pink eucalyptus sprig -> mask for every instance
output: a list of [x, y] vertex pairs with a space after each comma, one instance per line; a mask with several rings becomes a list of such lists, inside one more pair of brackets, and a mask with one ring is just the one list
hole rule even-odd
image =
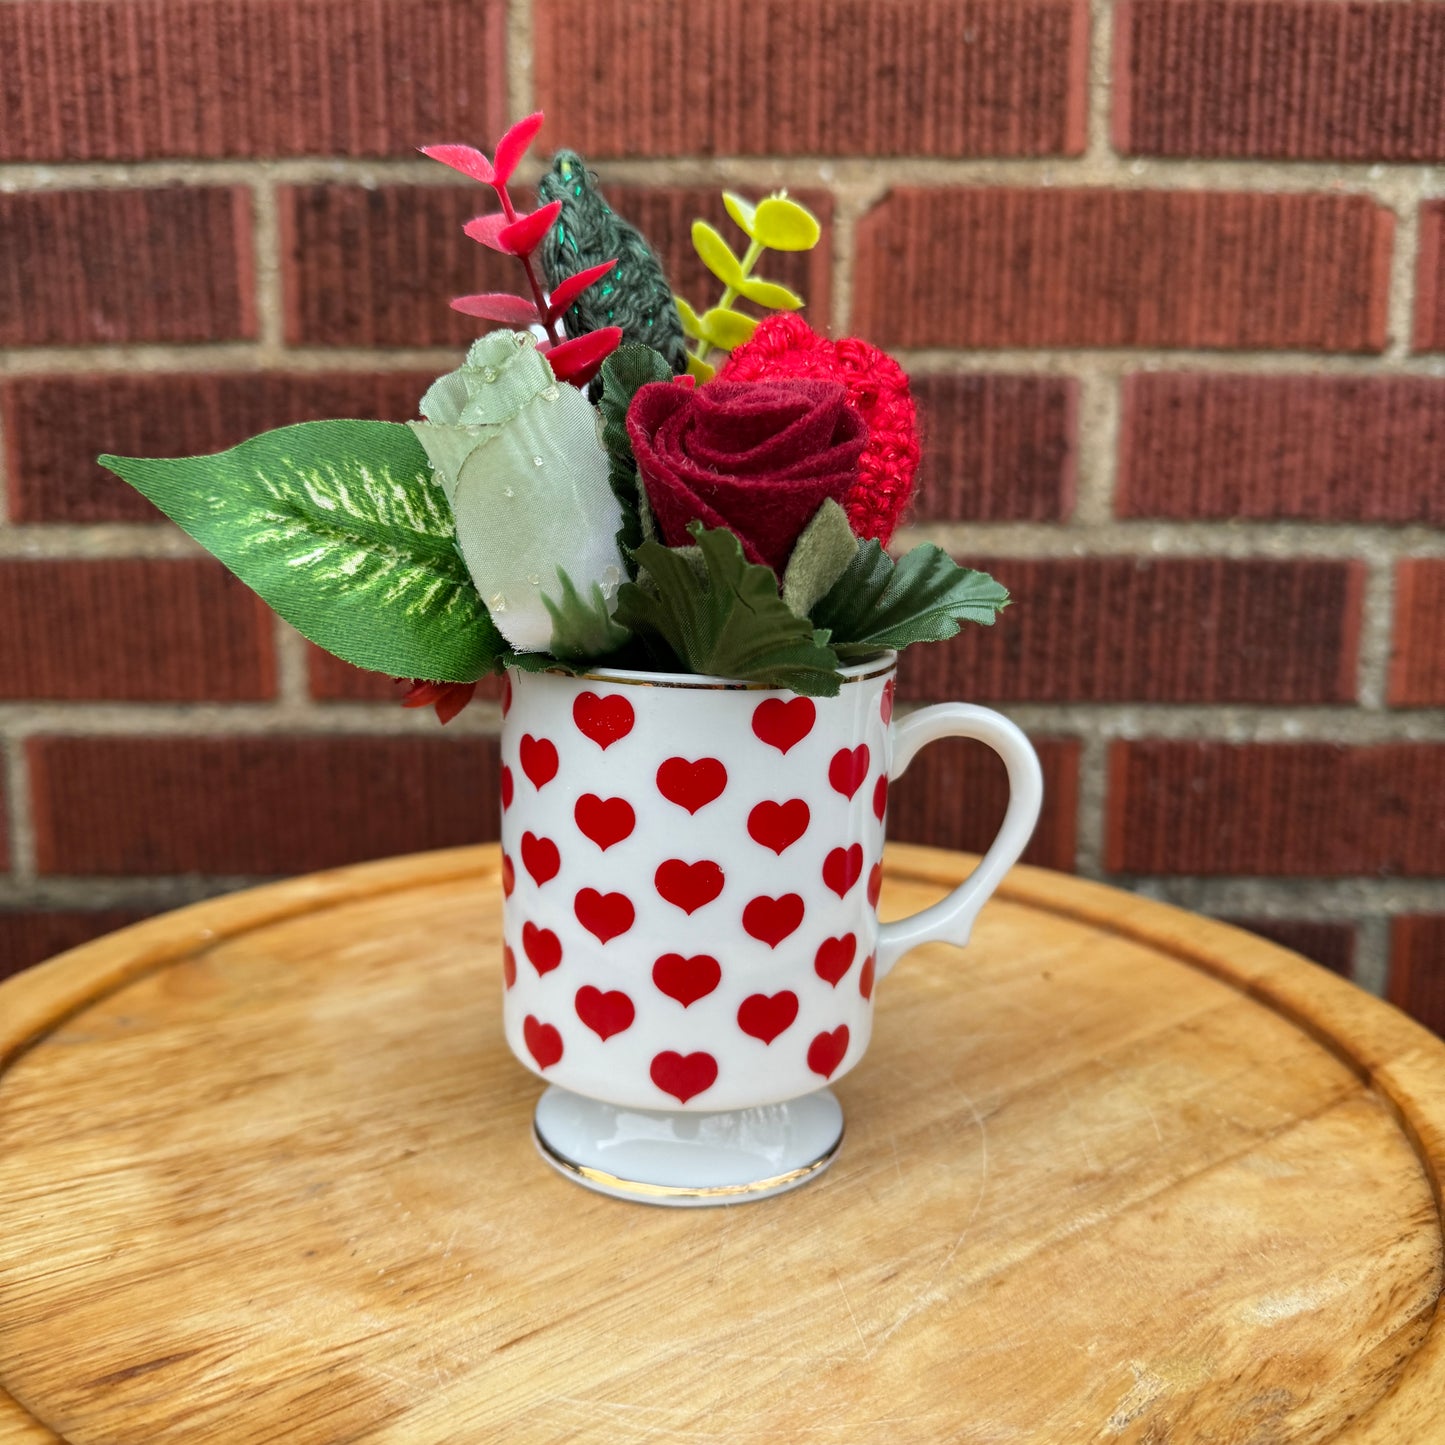
[[556, 221], [563, 204], [558, 200], [529, 213], [518, 213], [510, 196], [507, 183], [545, 119], [541, 111], [515, 122], [498, 141], [491, 161], [481, 152], [465, 145], [441, 145], [420, 148], [424, 154], [494, 189], [503, 210], [473, 218], [463, 229], [468, 238], [522, 262], [533, 300], [506, 293], [483, 293], [455, 298], [450, 305], [461, 313], [505, 326], [526, 327], [540, 323], [548, 339], [539, 345], [557, 378], [582, 388], [587, 385], [622, 339], [621, 327], [606, 327], [563, 342], [557, 322], [583, 291], [606, 275], [617, 264], [615, 259], [587, 269], [563, 281], [548, 302], [533, 263], [533, 255]]

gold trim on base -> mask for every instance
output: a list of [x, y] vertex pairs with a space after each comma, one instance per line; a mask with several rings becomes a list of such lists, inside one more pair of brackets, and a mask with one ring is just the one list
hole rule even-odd
[[626, 1179], [595, 1168], [578, 1164], [562, 1155], [543, 1137], [534, 1124], [532, 1132], [535, 1143], [549, 1163], [566, 1175], [584, 1183], [609, 1192], [647, 1199], [736, 1199], [796, 1186], [827, 1167], [835, 1157], [842, 1143], [843, 1131], [822, 1155], [809, 1163], [779, 1175], [742, 1184], [698, 1187], [664, 1185]]

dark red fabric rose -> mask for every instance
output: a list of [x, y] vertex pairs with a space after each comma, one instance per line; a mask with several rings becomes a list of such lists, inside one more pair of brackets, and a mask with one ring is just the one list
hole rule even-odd
[[763, 320], [749, 341], [734, 350], [718, 374], [718, 382], [810, 377], [840, 382], [864, 420], [870, 437], [860, 460], [860, 475], [843, 503], [856, 536], [876, 539], [886, 546], [912, 494], [920, 455], [915, 408], [906, 374], [893, 357], [866, 342], [852, 337], [833, 342], [815, 333], [800, 316], [786, 312]]
[[842, 500], [856, 481], [868, 430], [839, 383], [806, 379], [753, 382], [715, 382], [692, 389], [661, 381], [640, 387], [630, 405], [627, 424], [639, 474], [660, 533], [669, 546], [689, 545], [688, 523], [699, 519], [708, 528], [726, 527], [739, 537], [747, 560], [769, 566], [781, 578], [796, 540], [825, 499]]

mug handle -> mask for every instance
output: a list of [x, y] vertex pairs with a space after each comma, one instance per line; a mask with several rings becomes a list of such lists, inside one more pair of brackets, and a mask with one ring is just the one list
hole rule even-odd
[[904, 953], [926, 942], [945, 941], [961, 946], [968, 943], [975, 917], [1026, 847], [1039, 817], [1043, 794], [1042, 774], [1037, 755], [1021, 729], [996, 711], [966, 703], [944, 703], [916, 711], [893, 725], [894, 754], [889, 780], [900, 777], [922, 746], [945, 737], [961, 737], [983, 741], [1001, 757], [1006, 767], [1010, 793], [1006, 813], [998, 834], [969, 877], [941, 901], [909, 917], [881, 924], [875, 968], [877, 979], [885, 976]]

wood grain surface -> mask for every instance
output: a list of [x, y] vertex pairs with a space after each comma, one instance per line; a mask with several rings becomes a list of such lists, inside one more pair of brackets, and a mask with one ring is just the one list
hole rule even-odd
[[[1093, 884], [1018, 868], [983, 914], [968, 954], [935, 945], [911, 954], [882, 986], [871, 1053], [838, 1087], [849, 1130], [833, 1170], [797, 1193], [730, 1209], [669, 1211], [600, 1198], [552, 1174], [533, 1153], [528, 1119], [540, 1085], [507, 1054], [500, 1034], [497, 852], [473, 848], [341, 870], [195, 906], [98, 941], [0, 987], [0, 1443], [122, 1445], [384, 1442], [1211, 1442], [1430, 1442], [1445, 1439], [1440, 1184], [1445, 1153], [1445, 1044], [1377, 1000], [1254, 936]], [[961, 856], [893, 846], [882, 911], [892, 917], [934, 900], [968, 867]]]

